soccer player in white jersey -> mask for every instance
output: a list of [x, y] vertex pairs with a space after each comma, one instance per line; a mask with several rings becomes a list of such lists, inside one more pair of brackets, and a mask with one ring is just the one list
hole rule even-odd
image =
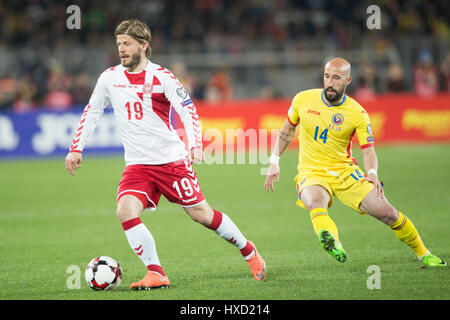
[[[238, 228], [226, 214], [211, 208], [204, 198], [191, 163], [200, 163], [203, 159], [201, 129], [195, 107], [190, 97], [177, 78], [167, 69], [150, 61], [151, 48], [150, 44], [151, 34], [148, 25], [136, 19], [122, 21], [115, 29], [115, 33], [121, 64], [106, 70], [100, 76], [88, 104], [85, 108], [65, 162], [66, 169], [73, 175], [75, 170], [79, 168], [82, 161], [82, 152], [106, 107], [111, 104], [114, 110], [116, 121], [124, 147], [126, 165], [119, 186], [117, 196], [117, 215], [122, 225], [131, 248], [147, 267], [147, 275], [141, 280], [131, 284], [131, 289], [148, 289], [168, 287], [170, 282], [162, 267], [158, 257], [154, 238], [148, 228], [142, 223], [140, 216], [145, 208], [156, 208], [162, 193], [169, 201], [179, 204], [193, 220], [213, 230], [220, 236], [240, 249], [241, 254], [249, 265], [255, 280], [265, 280], [267, 268], [263, 259], [252, 242], [247, 240]], [[172, 106], [179, 115], [183, 123], [188, 140], [188, 151], [169, 121]]]

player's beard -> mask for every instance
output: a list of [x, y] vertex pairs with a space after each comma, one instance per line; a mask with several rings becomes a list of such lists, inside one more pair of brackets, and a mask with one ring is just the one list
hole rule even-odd
[[[336, 90], [332, 88], [328, 87], [329, 88], [326, 88], [324, 92], [325, 92], [325, 97], [330, 103], [334, 103], [339, 101], [342, 97], [345, 91], [345, 87], [342, 88], [339, 92]], [[335, 94], [333, 95], [335, 96], [329, 96], [329, 94], [327, 90], [329, 90], [329, 89], [333, 90]]]
[[122, 66], [126, 68], [132, 69], [138, 65], [141, 61], [141, 56], [139, 52], [137, 52], [131, 56], [131, 61], [127, 63], [122, 62]]

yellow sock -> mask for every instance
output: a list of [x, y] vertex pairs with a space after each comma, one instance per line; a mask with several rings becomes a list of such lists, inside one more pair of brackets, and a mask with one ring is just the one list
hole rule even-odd
[[423, 242], [417, 230], [412, 222], [404, 215], [400, 211], [399, 213], [398, 219], [395, 223], [390, 226], [394, 232], [398, 239], [405, 243], [415, 251], [416, 255], [420, 258], [428, 252], [428, 251]]
[[316, 235], [322, 229], [324, 229], [328, 231], [334, 236], [337, 241], [339, 241], [338, 230], [336, 225], [333, 221], [328, 215], [327, 209], [323, 208], [316, 208], [312, 210], [311, 209], [310, 214], [311, 219]]

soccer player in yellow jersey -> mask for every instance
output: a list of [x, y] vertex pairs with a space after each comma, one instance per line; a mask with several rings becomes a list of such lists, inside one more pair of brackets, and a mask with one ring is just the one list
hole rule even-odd
[[[346, 262], [347, 255], [340, 241], [337, 227], [327, 213], [332, 204], [334, 196], [344, 204], [362, 214], [368, 214], [387, 224], [399, 239], [413, 249], [419, 259], [427, 266], [446, 266], [446, 262], [433, 254], [426, 248], [412, 221], [390, 204], [384, 194], [382, 185], [377, 176], [378, 162], [375, 150], [369, 116], [362, 106], [344, 93], [352, 79], [350, 74], [351, 66], [344, 58], [336, 58], [329, 61], [324, 67], [324, 89], [315, 89], [299, 92], [293, 100], [286, 120], [281, 129], [272, 152], [269, 170], [265, 183], [266, 191], [274, 190], [274, 182], [278, 182], [280, 169], [278, 162], [281, 155], [294, 137], [297, 127], [299, 132], [299, 155], [298, 174], [295, 179], [298, 193], [297, 204], [309, 211], [313, 226], [323, 248], [340, 262]], [[362, 151], [365, 173], [357, 164], [352, 156], [351, 142], [356, 133]]]

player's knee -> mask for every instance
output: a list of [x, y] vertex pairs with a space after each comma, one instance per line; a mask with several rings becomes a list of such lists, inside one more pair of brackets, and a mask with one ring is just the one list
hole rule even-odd
[[134, 211], [129, 208], [125, 206], [118, 206], [116, 210], [116, 214], [120, 221], [123, 222], [127, 221], [134, 218], [138, 217], [138, 216]]
[[378, 214], [376, 215], [378, 219], [385, 223], [385, 224], [390, 225], [394, 224], [397, 221], [398, 217], [398, 212], [391, 206], [379, 206], [381, 207], [377, 208]]
[[196, 210], [190, 214], [191, 219], [194, 221], [203, 225], [207, 225], [207, 216], [205, 210]]
[[321, 187], [315, 186], [311, 186], [304, 189], [301, 194], [301, 199], [307, 210], [311, 211], [312, 209], [319, 208], [327, 208], [329, 203], [330, 199], [329, 195], [327, 191]]
[[144, 208], [142, 202], [137, 198], [133, 195], [126, 194], [121, 197], [117, 204], [116, 214], [121, 222], [123, 222], [139, 217]]
[[321, 196], [317, 195], [314, 196], [304, 200], [302, 199], [303, 202], [308, 211], [310, 211], [316, 208], [327, 208], [328, 206], [328, 200]]
[[211, 215], [209, 211], [210, 208], [205, 206], [195, 206], [197, 207], [188, 208], [190, 209], [186, 210], [192, 220], [205, 226], [209, 226], [211, 223]]
[[124, 207], [120, 207], [118, 206], [116, 210], [116, 214], [119, 219], [120, 220], [122, 221], [127, 215], [127, 211]]
[[384, 218], [384, 222], [388, 225], [391, 225], [395, 223], [398, 219], [398, 211], [391, 207], [386, 213]]

